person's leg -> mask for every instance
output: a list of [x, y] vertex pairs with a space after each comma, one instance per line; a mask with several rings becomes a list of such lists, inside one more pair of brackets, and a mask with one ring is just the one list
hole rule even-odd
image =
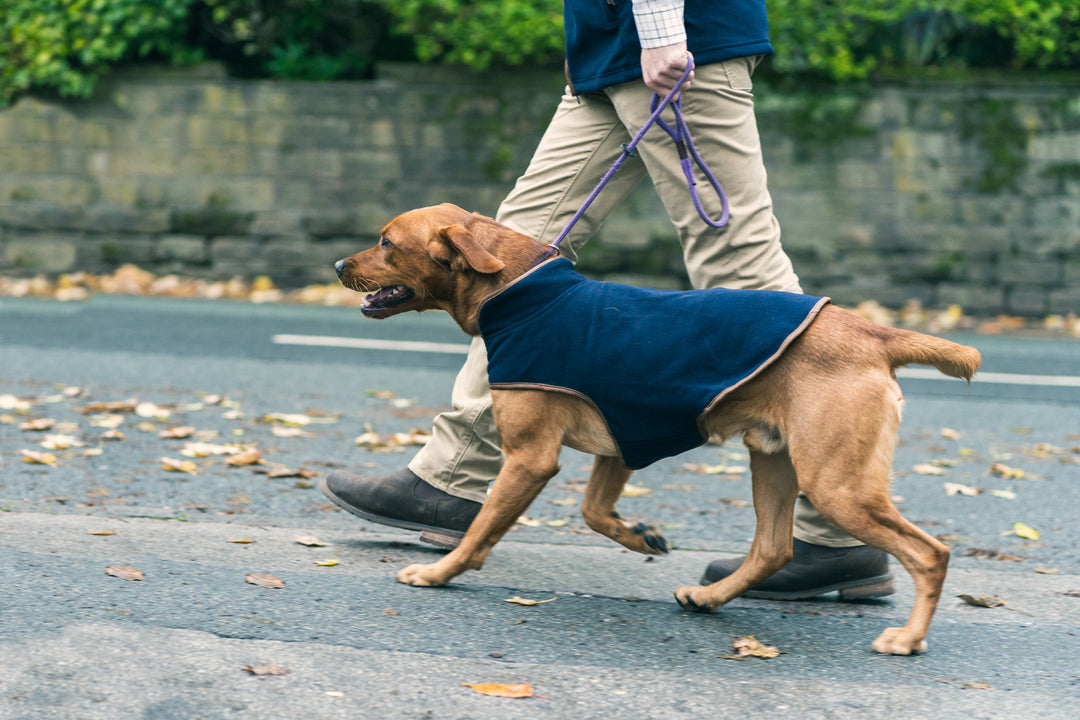
[[[651, 129], [639, 148], [651, 178], [679, 234], [689, 278], [695, 288], [724, 287], [802, 292], [796, 273], [780, 242], [780, 225], [774, 215], [754, 112], [751, 76], [756, 61], [751, 57], [697, 67], [693, 86], [683, 94], [682, 107], [697, 150], [722, 184], [729, 202], [730, 220], [724, 228], [716, 230], [701, 220], [692, 202], [682, 169], [669, 137], [660, 129]], [[832, 578], [853, 584], [846, 597], [855, 597], [868, 586], [877, 594], [885, 594], [888, 569], [884, 555], [827, 522], [802, 495], [796, 505], [794, 528], [798, 560], [787, 567], [749, 595], [779, 597], [786, 591], [799, 591], [801, 597], [827, 586], [814, 578], [824, 563], [830, 565]], [[625, 124], [638, 127], [647, 120], [651, 92], [640, 83], [628, 83], [607, 90]], [[698, 188], [705, 211], [714, 218], [721, 216], [721, 203], [700, 173]], [[714, 562], [705, 575], [712, 580], [728, 575], [742, 560]]]
[[[503, 461], [492, 415], [486, 368], [487, 359], [483, 341], [475, 339], [452, 392], [453, 409], [434, 418], [432, 437], [404, 470], [387, 477], [367, 478], [340, 471], [333, 473], [322, 486], [324, 492], [344, 509], [372, 521], [430, 531], [440, 529], [444, 536], [437, 544], [453, 546], [474, 517]], [[608, 99], [599, 93], [580, 97], [564, 96], [528, 167], [497, 212], [496, 220], [543, 242], [553, 242], [621, 152], [621, 145], [630, 139]], [[628, 158], [560, 247], [562, 255], [576, 261], [576, 251], [646, 174], [639, 158]]]

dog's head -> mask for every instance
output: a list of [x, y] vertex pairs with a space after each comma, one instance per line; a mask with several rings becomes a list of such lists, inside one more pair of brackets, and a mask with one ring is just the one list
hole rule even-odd
[[475, 317], [481, 299], [522, 273], [545, 251], [541, 244], [486, 217], [470, 213], [450, 203], [410, 211], [396, 217], [383, 228], [378, 243], [371, 248], [334, 263], [343, 286], [365, 294], [362, 312], [369, 317], [384, 318], [404, 312], [440, 309], [448, 311], [468, 333], [476, 334]]

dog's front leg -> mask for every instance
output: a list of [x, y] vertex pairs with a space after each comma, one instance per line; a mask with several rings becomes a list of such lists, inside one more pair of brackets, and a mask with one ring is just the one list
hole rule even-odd
[[521, 427], [499, 423], [500, 413], [496, 412], [496, 418], [503, 440], [503, 447], [506, 459], [479, 513], [473, 521], [459, 546], [434, 564], [408, 566], [397, 573], [396, 580], [407, 584], [422, 586], [441, 586], [466, 570], [481, 568], [490, 550], [516, 522], [559, 469], [558, 457], [561, 446], [561, 435], [559, 429], [548, 425], [528, 423]]
[[739, 596], [752, 586], [768, 578], [790, 560], [792, 553], [792, 527], [794, 506], [798, 491], [798, 486], [795, 471], [787, 453], [764, 454], [748, 442], [752, 475], [753, 502], [757, 520], [754, 538], [749, 552], [741, 566], [729, 576], [708, 586], [688, 586], [677, 588], [674, 592], [677, 602], [685, 608], [703, 612], [709, 612]]
[[642, 522], [630, 525], [623, 521], [615, 509], [615, 505], [632, 473], [618, 457], [597, 455], [586, 489], [582, 509], [582, 514], [587, 524], [595, 531], [636, 552], [651, 555], [666, 554], [669, 549], [667, 541], [656, 527]]

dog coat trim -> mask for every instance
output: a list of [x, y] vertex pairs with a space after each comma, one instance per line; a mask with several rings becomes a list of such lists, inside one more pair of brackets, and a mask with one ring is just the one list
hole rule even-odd
[[479, 309], [479, 327], [487, 348], [489, 385], [496, 389], [539, 389], [566, 392], [589, 400], [600, 412], [615, 439], [626, 466], [636, 470], [703, 444], [708, 439], [700, 424], [703, 414], [770, 364], [810, 325], [828, 298], [770, 291], [714, 289], [684, 292], [657, 290], [589, 280], [575, 271], [569, 260], [559, 258], [543, 263], [488, 298]]

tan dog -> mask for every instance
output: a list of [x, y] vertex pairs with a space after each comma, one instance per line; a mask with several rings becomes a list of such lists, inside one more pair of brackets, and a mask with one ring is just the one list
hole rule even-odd
[[[910, 331], [882, 327], [835, 306], [827, 305], [779, 358], [710, 408], [698, 424], [715, 440], [741, 433], [749, 451], [757, 529], [748, 555], [737, 572], [709, 586], [682, 586], [673, 591], [680, 606], [710, 612], [775, 573], [792, 558], [793, 508], [800, 490], [824, 517], [862, 541], [896, 556], [915, 580], [915, 604], [905, 627], [886, 629], [871, 646], [878, 652], [905, 655], [922, 651], [946, 573], [949, 548], [901, 517], [889, 497], [889, 476], [903, 400], [893, 371], [908, 362], [931, 365], [948, 375], [970, 380], [982, 360], [975, 349]], [[562, 445], [596, 455], [581, 511], [590, 528], [644, 555], [666, 552], [667, 545], [656, 528], [629, 527], [613, 509], [630, 475], [604, 419], [592, 403], [571, 394], [530, 389], [493, 389], [493, 409], [506, 459], [485, 503], [458, 547], [433, 564], [408, 566], [395, 576], [404, 584], [442, 586], [466, 570], [481, 568], [488, 553], [559, 470], [558, 459]], [[479, 334], [478, 313], [482, 301], [527, 272], [550, 251], [547, 246], [486, 218], [448, 204], [406, 212], [386, 225], [377, 246], [336, 263], [342, 284], [368, 296], [363, 314], [381, 319], [407, 311], [446, 310], [469, 336]]]

